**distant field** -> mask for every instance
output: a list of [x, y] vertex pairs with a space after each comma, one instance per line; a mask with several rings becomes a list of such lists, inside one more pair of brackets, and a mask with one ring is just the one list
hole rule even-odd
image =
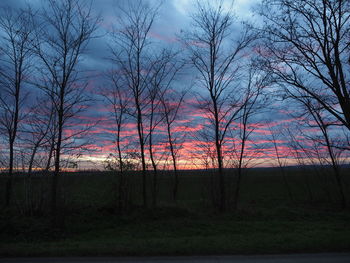
[[[159, 191], [157, 207], [142, 208], [141, 195], [141, 176], [137, 173], [129, 173], [130, 205], [127, 211], [120, 215], [116, 208], [118, 175], [106, 172], [64, 174], [60, 179], [64, 203], [60, 209], [64, 219], [64, 228], [52, 229], [48, 212], [50, 176], [34, 175], [32, 182], [34, 193], [41, 193], [44, 210], [34, 215], [23, 215], [24, 190], [28, 182], [22, 174], [15, 177], [15, 200], [10, 208], [0, 212], [0, 256], [45, 256], [118, 255], [171, 255], [236, 254], [350, 251], [350, 209], [340, 210], [338, 193], [335, 182], [329, 171], [324, 170], [317, 174], [312, 169], [287, 168], [287, 179], [292, 191], [292, 201], [288, 196], [280, 170], [275, 168], [251, 169], [243, 178], [238, 210], [234, 211], [230, 207], [235, 180], [234, 171], [227, 170], [226, 183], [228, 195], [228, 211], [221, 215], [213, 208], [211, 196], [211, 185], [213, 185], [213, 171], [181, 171], [178, 200], [174, 203], [172, 196], [173, 172], [162, 172], [159, 178]], [[350, 169], [343, 169], [343, 176], [346, 189], [347, 199], [350, 200]], [[0, 177], [0, 194], [4, 191], [5, 177]], [[152, 172], [148, 180], [148, 196], [151, 197], [151, 184]], [[3, 195], [0, 195], [0, 205], [3, 206]]]

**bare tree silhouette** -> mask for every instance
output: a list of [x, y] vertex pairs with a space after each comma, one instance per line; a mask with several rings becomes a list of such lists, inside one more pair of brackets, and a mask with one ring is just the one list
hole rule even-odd
[[246, 80], [242, 81], [244, 86], [242, 91], [243, 99], [243, 106], [239, 113], [239, 117], [240, 125], [239, 130], [240, 146], [238, 152], [237, 178], [234, 192], [233, 207], [235, 209], [237, 209], [244, 165], [245, 157], [246, 145], [249, 138], [254, 131], [254, 127], [251, 127], [252, 118], [256, 115], [261, 112], [264, 106], [266, 106], [266, 101], [263, 93], [268, 81], [268, 77], [259, 70], [252, 62], [247, 69]]
[[265, 69], [275, 78], [275, 82], [284, 88], [286, 96], [291, 96], [297, 98], [307, 97], [313, 102], [320, 104], [333, 118], [350, 130], [350, 116], [349, 75], [345, 72], [349, 71], [350, 44], [350, 5], [349, 1], [335, 0], [264, 0], [259, 13], [263, 17], [265, 26], [260, 30], [265, 40], [260, 49], [260, 53], [264, 58]]
[[[303, 123], [307, 125], [307, 127], [316, 128], [321, 132], [321, 136], [316, 134], [312, 135], [304, 135], [305, 139], [312, 141], [316, 148], [321, 148], [326, 147], [326, 152], [329, 158], [323, 158], [321, 164], [319, 165], [323, 165], [322, 162], [329, 164], [332, 168], [339, 192], [340, 198], [340, 204], [343, 209], [346, 207], [346, 197], [345, 193], [344, 186], [340, 172], [339, 157], [338, 159], [339, 153], [344, 151], [341, 147], [337, 147], [339, 143], [336, 143], [336, 140], [332, 138], [330, 127], [337, 125], [332, 119], [322, 105], [316, 101], [312, 100], [307, 96], [301, 97], [293, 97], [293, 99], [299, 103], [301, 112], [300, 114], [303, 118]], [[319, 160], [320, 155], [318, 149], [314, 149], [317, 156]], [[340, 145], [345, 145], [344, 140], [340, 141]], [[308, 150], [304, 148], [303, 150]]]
[[171, 156], [172, 164], [174, 172], [174, 178], [173, 199], [176, 200], [177, 198], [178, 189], [179, 185], [178, 170], [177, 162], [178, 156], [178, 152], [180, 148], [178, 144], [180, 143], [178, 139], [173, 132], [174, 125], [179, 117], [180, 110], [183, 103], [186, 92], [179, 93], [181, 94], [175, 92], [168, 89], [162, 93], [160, 99], [162, 107], [162, 113], [164, 116], [164, 123], [166, 128], [167, 136], [167, 140]]
[[5, 198], [5, 203], [7, 207], [10, 202], [12, 194], [12, 178], [14, 166], [15, 143], [18, 136], [19, 126], [24, 116], [23, 108], [26, 95], [24, 88], [25, 81], [31, 70], [31, 63], [30, 59], [32, 56], [31, 44], [34, 27], [30, 8], [15, 11], [8, 8], [3, 8], [0, 17], [0, 27], [3, 33], [0, 49], [0, 88], [0, 128], [7, 139], [9, 150], [9, 162], [8, 166], [9, 174], [6, 185]]
[[142, 173], [143, 181], [142, 186], [143, 204], [146, 208], [148, 204], [147, 197], [147, 171], [145, 149], [146, 144], [145, 117], [148, 111], [146, 102], [149, 96], [148, 91], [150, 68], [151, 64], [148, 49], [150, 43], [149, 38], [150, 31], [154, 22], [159, 6], [150, 6], [139, 0], [130, 2], [125, 6], [119, 6], [119, 28], [115, 29], [112, 35], [113, 45], [111, 48], [113, 55], [112, 59], [118, 67], [124, 82], [134, 100], [132, 114], [136, 119], [142, 166]]
[[40, 71], [42, 80], [41, 89], [50, 97], [54, 105], [57, 116], [57, 137], [55, 140], [55, 147], [54, 174], [52, 184], [51, 210], [55, 220], [57, 219], [58, 181], [61, 165], [61, 156], [64, 138], [64, 132], [67, 127], [69, 120], [83, 110], [88, 100], [84, 91], [88, 84], [82, 78], [78, 67], [83, 55], [87, 48], [87, 45], [95, 32], [99, 18], [92, 15], [91, 10], [91, 5], [84, 4], [82, 1], [67, 0], [59, 1], [50, 0], [40, 13], [41, 26], [37, 31], [34, 46], [35, 53], [38, 57], [41, 63]]
[[[171, 107], [168, 100], [171, 91], [170, 89], [176, 77], [184, 64], [183, 62], [179, 61], [178, 54], [179, 53], [164, 49], [155, 59], [153, 63], [152, 72], [150, 79], [150, 83], [151, 89], [149, 89], [151, 110], [149, 138], [150, 152], [150, 156], [154, 170], [153, 194], [156, 198], [157, 188], [157, 177], [156, 164], [155, 164], [152, 152], [152, 132], [158, 125], [165, 124], [170, 145], [170, 150], [173, 162], [173, 166], [175, 175], [173, 198], [176, 199], [178, 183], [177, 169], [176, 165], [174, 143], [171, 137], [171, 127], [177, 116], [177, 113], [182, 102], [184, 94], [181, 97], [180, 102], [174, 101], [171, 102], [177, 104], [175, 111]], [[155, 110], [157, 110], [157, 117], [155, 114]]]
[[118, 71], [113, 71], [113, 70], [108, 73], [108, 77], [111, 82], [110, 86], [102, 91], [102, 95], [105, 97], [108, 102], [112, 107], [112, 111], [111, 113], [114, 119], [116, 127], [115, 141], [117, 149], [117, 163], [116, 167], [112, 167], [111, 166], [112, 170], [117, 170], [118, 172], [119, 179], [117, 187], [118, 194], [117, 198], [118, 206], [118, 212], [122, 214], [126, 208], [127, 210], [127, 205], [129, 193], [128, 192], [127, 185], [128, 185], [126, 176], [124, 171], [130, 170], [130, 162], [126, 159], [126, 155], [127, 154], [123, 153], [125, 147], [123, 147], [122, 142], [123, 139], [122, 134], [123, 129], [125, 125], [129, 120], [128, 109], [131, 99], [127, 95], [127, 89], [123, 80]]
[[254, 39], [248, 27], [240, 36], [238, 32], [237, 42], [228, 44], [229, 38], [233, 34], [232, 27], [234, 20], [232, 12], [224, 9], [223, 1], [214, 1], [214, 3], [207, 1], [197, 1], [197, 11], [192, 17], [192, 30], [188, 32], [184, 35], [184, 41], [191, 55], [191, 61], [196, 70], [199, 72], [199, 82], [202, 89], [206, 90], [208, 97], [201, 96], [202, 108], [206, 113], [214, 133], [213, 138], [213, 143], [215, 144], [219, 183], [219, 200], [218, 207], [220, 211], [225, 211], [226, 205], [225, 180], [224, 180], [222, 146], [228, 130], [231, 124], [243, 106], [240, 99], [234, 91], [240, 60], [244, 54], [244, 51]]

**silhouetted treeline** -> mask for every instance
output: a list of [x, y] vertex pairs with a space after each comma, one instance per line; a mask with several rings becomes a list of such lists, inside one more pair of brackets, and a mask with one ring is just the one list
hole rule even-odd
[[[332, 0], [264, 0], [255, 6], [258, 21], [240, 21], [234, 14], [234, 2], [227, 6], [227, 1], [195, 1], [195, 10], [190, 16], [191, 24], [177, 35], [173, 43], [163, 43], [152, 38], [152, 33], [163, 7], [161, 1], [152, 4], [139, 0], [117, 5], [113, 28], [102, 29], [103, 16], [95, 15], [90, 2], [67, 0], [59, 1], [43, 1], [38, 9], [28, 5], [21, 10], [2, 6], [0, 21], [1, 39], [0, 60], [0, 165], [6, 176], [6, 185], [4, 193], [5, 206], [9, 207], [14, 198], [13, 183], [14, 171], [26, 172], [25, 192], [27, 209], [33, 209], [34, 189], [32, 183], [35, 171], [45, 171], [51, 175], [51, 187], [48, 193], [52, 218], [55, 225], [64, 223], [59, 211], [63, 206], [64, 190], [60, 182], [62, 168], [77, 169], [81, 156], [98, 155], [97, 143], [98, 129], [104, 126], [99, 120], [86, 123], [84, 117], [95, 117], [94, 104], [102, 104], [113, 141], [101, 165], [118, 173], [117, 204], [120, 213], [126, 210], [132, 194], [129, 171], [142, 171], [142, 201], [144, 207], [157, 206], [159, 202], [159, 175], [161, 170], [172, 170], [172, 198], [175, 203], [182, 183], [178, 171], [184, 167], [214, 169], [209, 186], [213, 206], [221, 212], [238, 207], [242, 181], [249, 168], [259, 164], [279, 166], [289, 201], [296, 200], [284, 167], [291, 163], [312, 166], [321, 178], [324, 173], [322, 166], [333, 167], [327, 176], [335, 178], [341, 207], [347, 206], [346, 188], [340, 166], [348, 162], [350, 143], [350, 41], [350, 1]], [[104, 39], [109, 58], [104, 58], [109, 69], [92, 74], [86, 70], [84, 59], [92, 41]], [[310, 200], [314, 199], [310, 178], [305, 174], [304, 181]], [[278, 116], [283, 111], [289, 120], [279, 121]], [[189, 119], [190, 111], [197, 113], [197, 118]], [[92, 81], [100, 83], [91, 88]]]

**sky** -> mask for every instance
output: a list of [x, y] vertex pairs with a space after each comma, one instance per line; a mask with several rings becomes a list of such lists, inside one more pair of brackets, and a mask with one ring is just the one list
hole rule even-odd
[[[203, 145], [197, 141], [199, 140], [195, 134], [206, 126], [203, 123], [203, 114], [198, 112], [195, 107], [196, 101], [190, 98], [186, 98], [180, 117], [176, 124], [176, 130], [175, 135], [179, 137], [181, 150], [179, 154], [181, 168], [203, 168]], [[160, 8], [158, 16], [150, 33], [152, 41], [158, 42], [164, 45], [168, 45], [179, 46], [177, 39], [181, 31], [187, 31], [191, 24], [191, 20], [190, 16], [195, 10], [195, 1], [191, 0], [165, 0]], [[99, 153], [94, 153], [89, 156], [82, 157], [95, 163], [100, 161], [104, 161], [107, 153], [114, 153], [115, 145], [113, 145], [115, 125], [113, 121], [106, 113], [106, 109], [103, 105], [102, 108], [95, 107], [99, 113], [96, 117], [100, 122], [98, 127], [93, 130], [94, 136], [101, 139], [93, 145]], [[109, 0], [94, 1], [96, 13], [100, 13], [103, 17], [102, 28], [108, 32], [112, 28], [116, 21], [115, 17], [118, 12], [117, 8], [113, 7], [113, 1]], [[237, 17], [237, 25], [239, 26], [239, 20], [250, 20], [254, 17], [253, 10], [254, 6], [258, 3], [258, 0], [237, 0], [233, 5], [233, 11]], [[96, 64], [103, 66], [107, 62], [100, 56], [106, 52], [106, 45], [104, 37], [94, 41], [90, 48], [92, 55], [88, 60], [92, 70], [96, 69]], [[158, 157], [163, 159], [162, 150], [166, 147], [164, 130], [160, 129], [158, 130], [159, 139], [157, 143], [159, 147]], [[133, 123], [128, 124], [125, 132], [126, 136], [125, 142], [130, 142], [129, 136], [137, 137], [136, 125]], [[274, 152], [270, 145], [265, 157], [260, 159], [256, 163], [260, 165], [270, 166], [272, 163], [269, 157]], [[266, 142], [266, 138], [257, 146], [252, 142], [247, 149], [251, 148], [251, 154], [256, 154], [257, 149]], [[256, 129], [255, 138], [263, 137], [270, 132], [266, 129]], [[180, 89], [184, 88], [186, 81], [181, 80], [179, 84]], [[184, 78], [188, 79], [191, 84], [194, 80], [185, 73]], [[230, 7], [231, 1], [224, 1], [224, 6]], [[134, 145], [126, 148], [135, 149]], [[275, 111], [275, 119], [279, 113]], [[109, 57], [107, 53], [104, 57]], [[189, 72], [193, 69], [187, 69]], [[284, 150], [282, 146], [280, 150]], [[197, 87], [190, 87], [194, 89]], [[89, 115], [91, 119], [91, 112]], [[162, 162], [158, 164], [161, 166]]]
[[[71, 126], [66, 129], [65, 135], [68, 136], [86, 125], [95, 123], [86, 136], [77, 140], [85, 143], [89, 151], [79, 155], [79, 169], [103, 169], [104, 163], [109, 154], [115, 154], [115, 123], [111, 114], [111, 107], [98, 93], [107, 82], [103, 79], [104, 73], [112, 67], [108, 59], [110, 55], [108, 47], [108, 34], [117, 20], [119, 13], [115, 3], [122, 4], [123, 0], [93, 0], [93, 13], [102, 17], [95, 38], [90, 41], [87, 51], [80, 65], [89, 77], [89, 84], [87, 90], [94, 100], [86, 110], [74, 119]], [[252, 133], [247, 143], [246, 154], [247, 165], [254, 166], [267, 166], [276, 165], [276, 151], [272, 142], [271, 129], [276, 135], [275, 140], [280, 156], [285, 158], [291, 164], [295, 164], [295, 160], [289, 158], [291, 149], [288, 144], [288, 140], [282, 134], [287, 125], [294, 122], [295, 118], [291, 116], [294, 108], [282, 103], [274, 97], [270, 99], [269, 105], [253, 118], [249, 128]], [[196, 106], [195, 94], [198, 88], [195, 79], [197, 74], [191, 69], [186, 69], [181, 79], [176, 82], [176, 89], [190, 89], [181, 108], [179, 117], [174, 126], [174, 135], [177, 139], [177, 146], [179, 150], [179, 165], [181, 169], [203, 168], [210, 164], [206, 158], [206, 142], [198, 138], [198, 133], [204, 129], [208, 123]], [[180, 44], [177, 40], [180, 33], [190, 29], [191, 23], [190, 14], [195, 11], [195, 0], [164, 0], [154, 25], [150, 33], [151, 39], [161, 45], [178, 48]], [[244, 20], [256, 23], [256, 17], [253, 12], [260, 0], [236, 0], [232, 7], [238, 20]], [[155, 133], [157, 135], [155, 144], [156, 156], [159, 160], [159, 166], [165, 168], [169, 166], [169, 157], [164, 157], [167, 148], [165, 128], [159, 127]], [[123, 149], [130, 154], [134, 153], [137, 146], [134, 142], [137, 135], [135, 122], [131, 120], [125, 125], [123, 132]], [[233, 124], [232, 135], [228, 137], [224, 151], [229, 158], [227, 158], [227, 165], [235, 165], [228, 161], [235, 153], [232, 149], [240, 143], [238, 129], [241, 125], [237, 122]], [[1, 6], [8, 6], [18, 8], [30, 3], [34, 8], [41, 6], [42, 0], [1, 0]], [[230, 7], [230, 1], [224, 0], [224, 6]], [[151, 5], [156, 0], [150, 0]], [[241, 27], [238, 22], [235, 27]]]

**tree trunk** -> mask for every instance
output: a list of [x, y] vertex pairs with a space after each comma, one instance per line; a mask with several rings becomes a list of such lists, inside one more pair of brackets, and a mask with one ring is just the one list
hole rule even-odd
[[[57, 210], [58, 208], [58, 201], [60, 197], [59, 192], [59, 181], [60, 165], [61, 145], [62, 141], [63, 125], [63, 99], [64, 97], [61, 93], [61, 99], [60, 108], [58, 114], [58, 134], [55, 153], [55, 168], [54, 173], [52, 178], [51, 193], [51, 212], [53, 221], [53, 225], [56, 227], [61, 223], [59, 219], [58, 218], [59, 214]], [[63, 90], [60, 92], [63, 93]]]
[[26, 179], [25, 177], [26, 183], [27, 181], [25, 188], [25, 199], [26, 199], [25, 203], [26, 209], [26, 213], [29, 213], [29, 215], [33, 215], [35, 210], [33, 196], [33, 189], [32, 176], [31, 178], [32, 173], [32, 169], [35, 156], [37, 151], [38, 145], [36, 144], [33, 149], [29, 163], [28, 171], [28, 175]]
[[145, 154], [144, 143], [143, 132], [142, 119], [142, 115], [140, 107], [140, 106], [136, 101], [137, 105], [137, 124], [139, 139], [140, 146], [141, 152], [142, 172], [142, 187], [143, 205], [146, 209], [148, 204], [147, 199], [147, 190], [146, 185], [147, 187], [146, 169]]
[[226, 208], [226, 200], [225, 183], [223, 169], [222, 160], [221, 149], [221, 145], [219, 144], [217, 144], [217, 149], [218, 165], [219, 183], [220, 195], [220, 199], [219, 208], [220, 212], [225, 212]]
[[328, 151], [331, 158], [332, 166], [337, 184], [337, 188], [338, 187], [341, 200], [340, 201], [341, 207], [342, 209], [346, 208], [346, 199], [344, 191], [338, 164], [334, 155], [331, 144], [330, 139], [329, 139], [326, 127], [322, 121], [322, 127], [323, 127], [322, 131], [326, 141]]
[[34, 146], [31, 156], [29, 163], [28, 172], [29, 176], [32, 172], [33, 164], [35, 156], [37, 151], [38, 145], [34, 145]]
[[54, 151], [55, 145], [54, 141], [54, 137], [53, 137], [50, 147], [49, 156], [48, 154], [48, 159], [45, 169], [47, 171], [49, 171], [51, 165], [51, 161]]
[[5, 199], [5, 203], [6, 207], [9, 207], [11, 201], [12, 195], [12, 186], [13, 174], [14, 152], [12, 139], [10, 139], [10, 150], [9, 159], [10, 157], [9, 164], [9, 172], [8, 177], [6, 183]]
[[245, 141], [246, 131], [246, 127], [244, 124], [243, 136], [241, 148], [239, 160], [238, 172], [237, 177], [236, 187], [234, 197], [233, 209], [237, 211], [240, 188], [242, 173], [243, 156], [244, 154], [245, 145], [246, 139]]
[[167, 121], [167, 126], [168, 140], [170, 148], [173, 164], [174, 174], [174, 178], [173, 195], [173, 199], [176, 203], [178, 192], [178, 187], [179, 183], [178, 176], [176, 158], [174, 148], [172, 140], [171, 133], [170, 124], [168, 120]]
[[212, 98], [214, 106], [215, 129], [215, 143], [217, 155], [218, 168], [219, 186], [219, 211], [221, 212], [225, 212], [226, 208], [226, 202], [225, 183], [223, 170], [222, 151], [222, 146], [220, 141], [220, 137], [219, 132], [220, 134], [219, 127], [219, 119], [217, 106], [215, 98], [212, 95]]
[[[158, 187], [158, 171], [156, 165], [152, 159], [153, 173], [153, 196], [152, 196], [153, 198], [152, 203], [153, 207], [156, 207], [157, 205]], [[153, 159], [153, 157], [150, 158]]]
[[281, 171], [282, 176], [284, 185], [285, 185], [287, 192], [287, 194], [291, 202], [293, 202], [293, 197], [292, 193], [291, 188], [288, 182], [286, 172], [285, 174], [285, 170], [281, 161], [280, 158], [277, 146], [276, 139], [274, 135], [271, 130], [271, 133], [275, 150], [276, 155], [279, 167]]
[[[152, 203], [153, 207], [156, 207], [157, 203], [158, 182], [158, 173], [157, 166], [154, 159], [153, 150], [152, 131], [150, 131], [149, 143], [149, 147], [150, 157], [153, 169], [153, 180], [152, 199]], [[153, 125], [152, 120], [151, 118], [151, 127]], [[154, 117], [150, 117], [152, 118]]]
[[117, 145], [119, 161], [119, 178], [118, 197], [118, 206], [119, 214], [121, 214], [124, 212], [124, 208], [126, 200], [126, 194], [124, 190], [124, 186], [123, 165], [122, 154], [120, 144], [120, 132], [121, 128], [119, 124], [118, 126], [117, 139]]

